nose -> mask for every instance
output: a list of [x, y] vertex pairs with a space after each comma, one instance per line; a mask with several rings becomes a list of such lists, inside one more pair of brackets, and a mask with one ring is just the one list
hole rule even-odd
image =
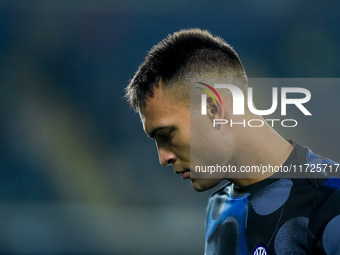
[[176, 155], [172, 152], [163, 148], [158, 148], [159, 160], [161, 165], [163, 166], [167, 166], [176, 162]]

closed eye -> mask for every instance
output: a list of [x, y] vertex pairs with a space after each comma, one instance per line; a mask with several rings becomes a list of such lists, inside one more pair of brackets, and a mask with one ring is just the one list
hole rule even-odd
[[171, 140], [172, 136], [172, 130], [170, 130], [163, 133], [159, 133], [158, 135], [160, 139], [164, 142], [169, 142]]

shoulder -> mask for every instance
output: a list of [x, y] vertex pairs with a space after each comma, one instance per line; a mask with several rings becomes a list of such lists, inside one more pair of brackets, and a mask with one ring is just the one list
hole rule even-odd
[[309, 225], [308, 227], [312, 238], [311, 241], [315, 249], [319, 250], [328, 255], [340, 254], [340, 242], [339, 244], [340, 236], [340, 170], [339, 163], [333, 161], [327, 158], [315, 154], [306, 147], [306, 162], [308, 169], [306, 176], [316, 190], [312, 208], [309, 219]]
[[311, 248], [315, 254], [340, 255], [340, 170], [339, 163], [333, 161], [325, 157], [315, 154], [307, 147], [301, 145], [293, 141], [296, 150], [297, 168], [301, 166], [302, 170], [290, 175], [294, 183], [291, 195], [294, 199], [289, 201], [294, 201], [293, 206], [289, 209], [294, 210], [299, 209], [306, 212], [306, 216], [308, 219], [308, 241]]
[[300, 145], [294, 141], [289, 141], [294, 145], [296, 149], [297, 165], [295, 169], [297, 173], [300, 173], [300, 175], [295, 173], [290, 177], [297, 178], [303, 178], [308, 180], [316, 190], [323, 186], [324, 183], [331, 177], [340, 177], [340, 164], [323, 156], [313, 153], [308, 147]]
[[213, 213], [213, 211], [220, 211], [222, 207], [223, 207], [227, 200], [227, 197], [230, 196], [231, 191], [232, 187], [232, 183], [228, 182], [219, 188], [211, 194], [208, 200], [208, 202], [206, 210], [207, 215], [209, 215], [209, 213]]
[[232, 184], [230, 181], [219, 188], [211, 194], [208, 200], [208, 204], [207, 209], [209, 210], [210, 207], [213, 201], [220, 197], [228, 195], [230, 192], [230, 191]]
[[296, 150], [296, 172], [289, 174], [294, 184], [290, 194], [291, 200], [289, 209], [292, 211], [297, 210], [299, 214], [304, 213], [308, 223], [307, 224], [308, 242], [312, 252], [315, 254], [340, 255], [340, 170], [339, 163], [333, 161], [325, 157], [313, 153], [309, 148], [292, 141]]
[[312, 244], [322, 250], [324, 250], [327, 255], [340, 254], [340, 242], [339, 244], [340, 236], [340, 178], [336, 176], [332, 176], [324, 181], [319, 187], [316, 194], [313, 205], [313, 208], [310, 215], [309, 229], [312, 236], [313, 237]]

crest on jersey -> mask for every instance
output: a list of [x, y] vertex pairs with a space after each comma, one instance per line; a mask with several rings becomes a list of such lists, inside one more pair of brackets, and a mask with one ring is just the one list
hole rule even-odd
[[262, 244], [258, 244], [253, 250], [251, 254], [252, 255], [268, 255], [268, 251], [266, 246]]

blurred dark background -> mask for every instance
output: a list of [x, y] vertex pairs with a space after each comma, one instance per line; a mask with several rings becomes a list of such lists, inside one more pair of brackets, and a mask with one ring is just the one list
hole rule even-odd
[[[196, 27], [209, 30], [229, 42], [238, 53], [250, 77], [301, 78], [335, 78], [340, 76], [340, 64], [339, 1], [263, 0], [224, 1], [216, 0], [209, 1], [193, 0], [135, 1], [131, 0], [91, 1], [59, 0], [60, 1], [0, 1], [0, 254], [110, 254], [129, 255], [135, 254], [190, 255], [203, 254], [205, 206], [211, 192], [197, 193], [192, 189], [189, 181], [184, 181], [169, 168], [159, 166], [155, 144], [145, 136], [138, 115], [131, 110], [124, 99], [124, 89], [151, 47], [169, 34], [184, 28]], [[314, 115], [293, 130], [283, 132], [284, 138], [293, 138], [311, 148], [315, 152], [340, 162], [338, 129], [339, 123], [339, 84], [334, 80], [325, 84], [311, 86], [312, 98], [309, 109]]]

